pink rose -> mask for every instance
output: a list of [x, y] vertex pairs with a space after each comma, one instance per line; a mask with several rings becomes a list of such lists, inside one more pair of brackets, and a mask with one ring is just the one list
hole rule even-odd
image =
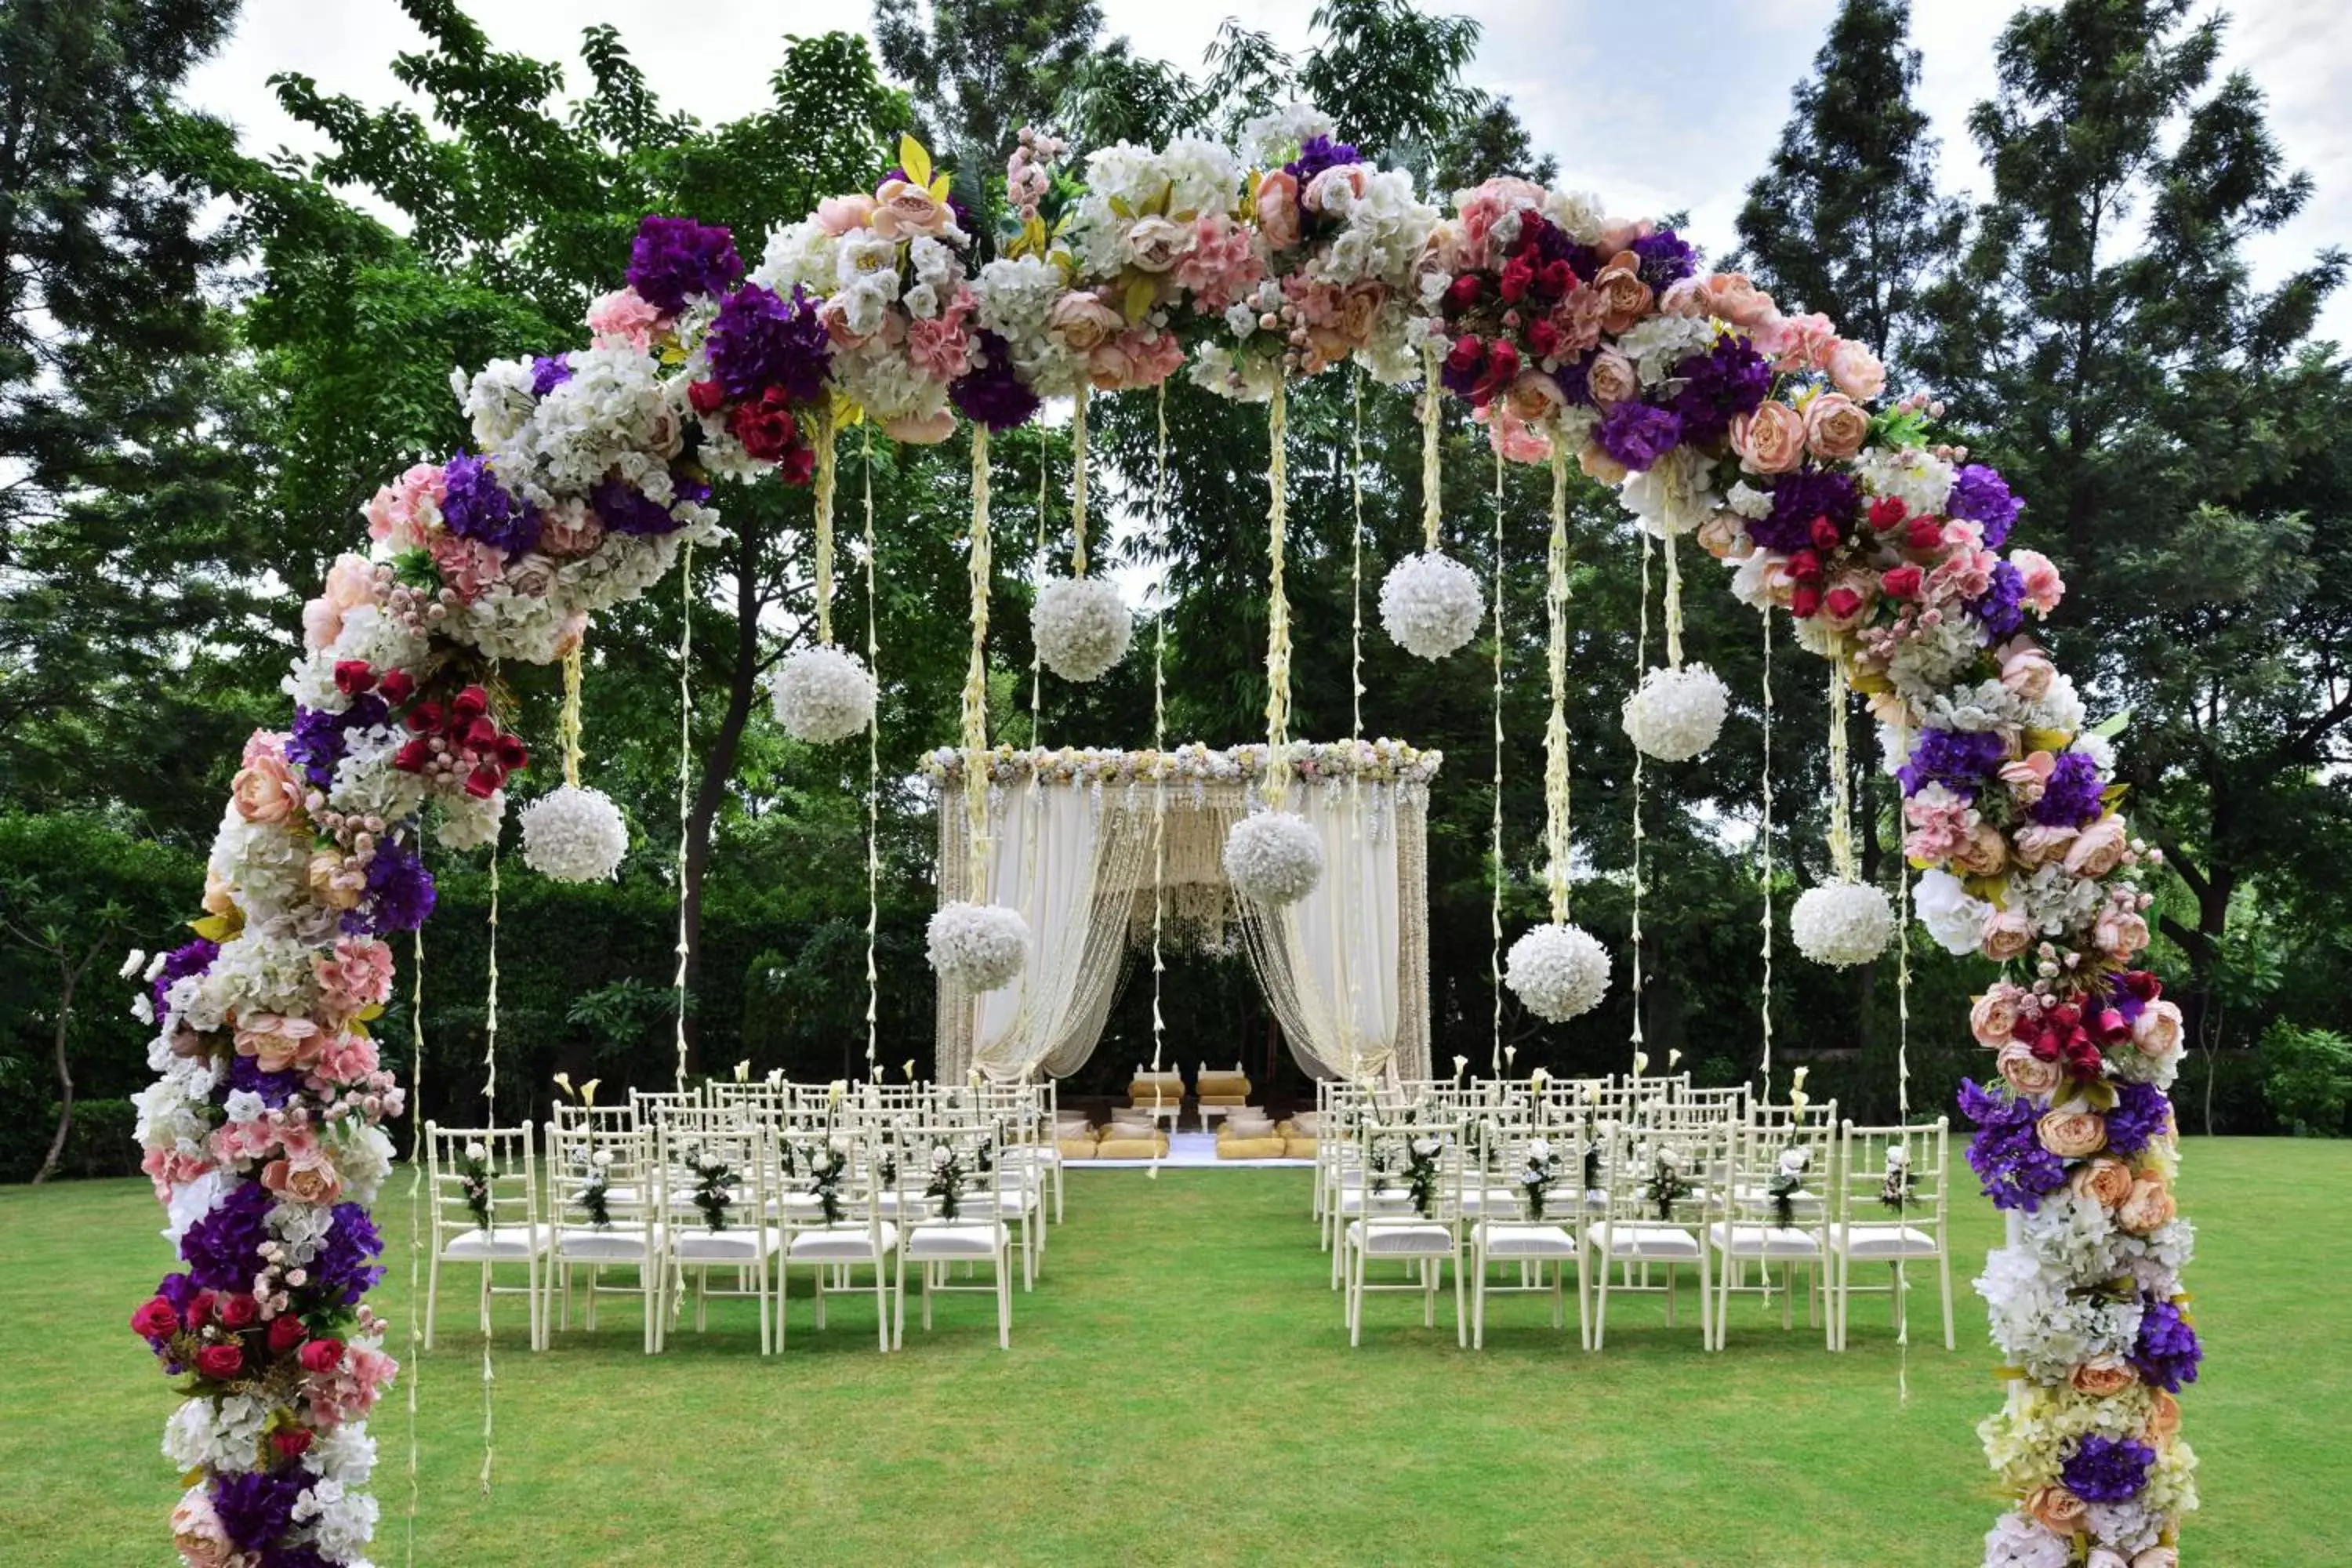
[[1092, 292], [1075, 292], [1063, 295], [1055, 300], [1047, 319], [1047, 332], [1069, 350], [1087, 354], [1124, 329], [1122, 314]]
[[2014, 910], [1998, 910], [1987, 920], [1979, 948], [1985, 955], [1997, 961], [2005, 961], [2021, 956], [2032, 945], [2035, 935], [2034, 924], [2025, 914]]
[[298, 1163], [282, 1158], [268, 1163], [261, 1175], [264, 1187], [291, 1201], [321, 1207], [332, 1205], [341, 1196], [340, 1180], [333, 1169], [321, 1159]]
[[626, 347], [644, 353], [650, 346], [653, 331], [664, 318], [660, 309], [626, 288], [602, 296], [592, 303], [585, 321], [597, 348]]
[[1301, 203], [1308, 211], [1344, 213], [1365, 188], [1365, 174], [1360, 164], [1340, 164], [1325, 169], [1315, 177], [1301, 194]]
[[2094, 927], [2094, 943], [2105, 955], [2119, 961], [2126, 961], [2147, 946], [2150, 934], [2146, 920], [2136, 912], [2110, 909], [2100, 915]]
[[1256, 188], [1255, 205], [1256, 226], [1271, 248], [1279, 251], [1294, 247], [1299, 241], [1298, 186], [1295, 176], [1278, 168], [1262, 175]]
[[945, 204], [927, 187], [902, 179], [886, 180], [877, 191], [869, 226], [877, 236], [889, 239], [909, 239], [919, 237], [938, 237], [949, 227], [952, 217]]
[[2175, 1201], [2161, 1177], [2143, 1175], [2135, 1180], [2130, 1197], [2117, 1209], [2116, 1223], [2120, 1228], [2132, 1235], [2145, 1237], [2168, 1224], [2175, 1218], [2177, 1210]]
[[1735, 512], [1718, 511], [1712, 514], [1699, 528], [1696, 536], [1701, 548], [1718, 560], [1740, 559], [1752, 551], [1754, 546], [1746, 531], [1744, 521]]
[[1640, 390], [1638, 375], [1630, 361], [1617, 350], [1612, 347], [1600, 349], [1588, 369], [1587, 388], [1592, 402], [1603, 407], [1635, 397]]
[[828, 235], [838, 237], [872, 225], [877, 205], [874, 197], [861, 194], [823, 198], [817, 205], [814, 216], [819, 226]]
[[1884, 365], [1864, 345], [1841, 338], [1831, 346], [1821, 368], [1824, 369], [1838, 390], [1851, 398], [1864, 401], [1877, 397], [1884, 389], [1885, 377]]
[[349, 610], [375, 603], [374, 566], [363, 556], [347, 553], [339, 556], [328, 574], [320, 597], [307, 603], [304, 611], [305, 645], [313, 651], [331, 646], [340, 635], [344, 616]]
[[1557, 381], [1550, 375], [1539, 371], [1524, 370], [1515, 378], [1503, 400], [1512, 416], [1530, 424], [1538, 423], [1556, 413], [1564, 405], [1565, 396]]
[[2003, 983], [1998, 984], [1973, 1002], [1970, 1014], [1970, 1031], [1980, 1045], [1999, 1050], [2013, 1043], [2021, 1011], [2018, 1003], [2021, 993], [2017, 987]]
[[2055, 675], [2054, 667], [2045, 653], [2032, 646], [2012, 643], [2001, 650], [2000, 681], [2006, 690], [2030, 700], [2037, 700], [2046, 694]]
[[237, 1054], [254, 1058], [261, 1071], [269, 1072], [282, 1071], [291, 1067], [318, 1034], [318, 1024], [307, 1018], [261, 1012], [242, 1015], [236, 1026], [235, 1042]]
[[2045, 616], [2057, 607], [2064, 592], [2063, 581], [2054, 564], [2041, 552], [2028, 549], [2019, 549], [2010, 552], [2009, 562], [2021, 575], [2023, 585], [2023, 602], [2038, 614]]
[[2042, 1116], [2036, 1125], [2037, 1137], [2044, 1149], [2063, 1159], [2081, 1159], [2095, 1154], [2106, 1146], [2105, 1119], [2097, 1112], [2086, 1110], [2053, 1110]]
[[2175, 1055], [2182, 1049], [2184, 1042], [2184, 1019], [2179, 1008], [2171, 1002], [2160, 999], [2146, 1004], [2132, 1026], [2134, 1046], [2144, 1055], [2158, 1058]]
[[2011, 847], [2014, 858], [2022, 868], [2032, 869], [2061, 857], [2076, 835], [2076, 829], [2031, 824], [2020, 829]]
[[1756, 329], [1775, 313], [1771, 297], [1757, 289], [1745, 274], [1718, 272], [1702, 282], [1708, 313], [1744, 329]]
[[2176, 1396], [2160, 1389], [2150, 1389], [2149, 1394], [2150, 1415], [2147, 1431], [2151, 1441], [2161, 1444], [2177, 1435], [2181, 1424], [2181, 1408]]
[[1869, 416], [1849, 397], [1838, 392], [1826, 392], [1811, 398], [1803, 411], [1808, 446], [1815, 457], [1825, 461], [1843, 461], [1859, 452], [1869, 432]]
[[232, 786], [233, 805], [238, 815], [247, 822], [272, 825], [289, 824], [298, 816], [305, 792], [275, 742], [276, 737], [270, 737], [273, 743], [266, 747], [248, 746], [245, 765], [235, 776]]
[[225, 1568], [236, 1554], [208, 1497], [201, 1490], [193, 1490], [176, 1505], [171, 1517], [173, 1548], [190, 1568]]
[[1804, 417], [1792, 407], [1778, 401], [1767, 401], [1750, 414], [1735, 416], [1730, 426], [1730, 445], [1741, 456], [1743, 468], [1753, 473], [1771, 475], [1793, 471], [1803, 457], [1806, 437]]
[[1786, 373], [1820, 369], [1837, 339], [1833, 325], [1823, 314], [1816, 312], [1794, 317], [1784, 317], [1761, 328], [1755, 334], [1755, 348], [1772, 360], [1774, 370]]
[[2065, 868], [2074, 875], [2091, 878], [2104, 877], [2116, 868], [2127, 848], [2126, 831], [2121, 819], [2111, 813], [2079, 832], [2064, 857]]
[[1150, 215], [1139, 218], [1129, 226], [1123, 242], [1129, 258], [1139, 269], [1152, 273], [1166, 272], [1174, 266], [1190, 241], [1191, 234], [1186, 226], [1163, 216]]
[[2063, 1080], [2063, 1070], [2056, 1062], [2035, 1057], [2023, 1042], [2013, 1040], [2000, 1048], [1997, 1059], [1998, 1068], [2005, 1081], [2020, 1095], [2039, 1096], [2053, 1092]]
[[422, 546], [427, 523], [439, 521], [439, 502], [446, 496], [444, 471], [439, 465], [420, 464], [410, 467], [398, 480], [379, 489], [365, 509], [371, 538], [389, 543], [395, 552]]
[[1658, 310], [1661, 315], [1695, 321], [1709, 314], [1708, 303], [1704, 282], [1695, 276], [1674, 280], [1658, 297]]

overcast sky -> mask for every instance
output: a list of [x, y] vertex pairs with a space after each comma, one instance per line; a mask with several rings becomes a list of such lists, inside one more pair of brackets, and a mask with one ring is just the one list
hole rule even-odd
[[[1761, 166], [1835, 7], [1833, 0], [1596, 4], [1590, 0], [1433, 0], [1484, 25], [1473, 82], [1513, 100], [1539, 146], [1559, 155], [1563, 183], [1596, 190], [1620, 214], [1689, 210], [1696, 238], [1718, 254], [1728, 247], [1743, 187]], [[570, 88], [587, 82], [575, 49], [583, 27], [613, 22], [665, 102], [716, 122], [758, 107], [787, 34], [822, 31], [863, 16], [837, 0], [704, 0], [690, 8], [646, 0], [464, 0], [498, 47], [563, 62]], [[2352, 243], [2352, 102], [2336, 79], [2352, 63], [2352, 6], [2336, 0], [2237, 0], [2224, 64], [2248, 68], [2268, 94], [2274, 127], [2293, 164], [2314, 174], [2319, 190], [2302, 217], [2252, 252], [2259, 279], [2269, 282], [2325, 245]], [[235, 41], [191, 79], [193, 101], [236, 122], [251, 150], [318, 145], [278, 110], [266, 79], [284, 70], [310, 75], [323, 89], [378, 105], [401, 95], [387, 62], [423, 39], [391, 0], [247, 0]], [[1941, 135], [1947, 188], [1980, 194], [1988, 184], [1964, 131], [1967, 110], [1992, 90], [1992, 38], [2007, 8], [1973, 0], [1916, 0], [1913, 34], [1925, 57], [1920, 97]], [[1304, 45], [1314, 0], [1213, 0], [1208, 5], [1170, 5], [1167, 0], [1102, 0], [1109, 31], [1127, 35], [1139, 50], [1194, 70], [1221, 18], [1236, 15], [1294, 51]], [[2352, 300], [2339, 294], [2322, 326], [2329, 337], [2352, 341]]]

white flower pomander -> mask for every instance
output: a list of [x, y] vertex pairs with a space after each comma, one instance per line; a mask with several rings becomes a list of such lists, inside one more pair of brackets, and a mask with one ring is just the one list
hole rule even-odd
[[983, 993], [999, 989], [1018, 976], [1025, 965], [1029, 938], [1027, 923], [1018, 911], [1003, 906], [955, 901], [940, 908], [931, 918], [928, 930], [928, 955], [934, 971], [943, 979], [970, 992]]
[[556, 881], [581, 883], [613, 879], [629, 846], [629, 831], [619, 809], [608, 796], [597, 790], [566, 784], [526, 805], [520, 817], [525, 863], [533, 870]]
[[786, 659], [775, 677], [772, 694], [774, 715], [793, 738], [814, 744], [832, 743], [863, 731], [873, 721], [877, 702], [877, 682], [856, 654], [829, 644], [801, 649]]
[[1092, 681], [1118, 665], [1129, 652], [1133, 632], [1133, 617], [1114, 583], [1100, 577], [1051, 578], [1038, 590], [1033, 612], [1033, 634], [1039, 657], [1046, 668], [1064, 679], [1080, 682]]
[[1651, 668], [1622, 707], [1622, 727], [1640, 752], [1664, 762], [1685, 762], [1704, 753], [1717, 738], [1728, 707], [1728, 692], [1720, 678], [1705, 665], [1690, 665], [1678, 668]]
[[1811, 960], [1835, 967], [1849, 967], [1871, 962], [1883, 952], [1892, 933], [1895, 921], [1889, 901], [1881, 889], [1863, 883], [1836, 882], [1811, 888], [1800, 896], [1790, 913], [1790, 931], [1798, 949]]
[[1323, 872], [1323, 853], [1319, 836], [1301, 816], [1276, 811], [1258, 811], [1235, 823], [1223, 849], [1223, 866], [1237, 895], [1267, 906], [1278, 907], [1294, 903], [1313, 890]]
[[1549, 1022], [1563, 1022], [1592, 1010], [1605, 994], [1611, 977], [1611, 959], [1600, 942], [1578, 925], [1551, 923], [1532, 927], [1513, 943], [1507, 959], [1506, 981], [1512, 991], [1528, 1009]]
[[1470, 568], [1437, 551], [1407, 556], [1388, 573], [1380, 591], [1379, 606], [1382, 623], [1392, 640], [1413, 656], [1431, 660], [1444, 658], [1466, 644], [1475, 634], [1484, 615], [1484, 601], [1477, 577]]

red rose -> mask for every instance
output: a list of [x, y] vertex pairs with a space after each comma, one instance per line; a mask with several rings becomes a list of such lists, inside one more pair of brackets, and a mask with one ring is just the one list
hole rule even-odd
[[467, 722], [487, 712], [488, 705], [485, 689], [479, 684], [467, 686], [451, 702], [453, 719], [459, 723]]
[[496, 764], [492, 763], [478, 765], [468, 773], [465, 784], [466, 793], [474, 799], [488, 799], [503, 784], [503, 775]]
[[524, 743], [515, 735], [508, 733], [499, 736], [495, 745], [495, 753], [501, 767], [510, 772], [527, 765], [529, 754]]
[[1547, 264], [1540, 271], [1540, 291], [1545, 298], [1557, 300], [1574, 290], [1577, 286], [1577, 280], [1570, 266], [1564, 259]]
[[462, 736], [462, 743], [470, 749], [479, 751], [492, 747], [496, 743], [499, 732], [495, 722], [486, 716], [477, 716], [465, 725]]
[[415, 693], [415, 685], [414, 678], [404, 671], [394, 669], [386, 672], [378, 683], [378, 689], [387, 702], [396, 706], [408, 700]]
[[1823, 564], [1820, 556], [1813, 550], [1800, 550], [1790, 557], [1787, 569], [1791, 579], [1800, 584], [1818, 585], [1823, 577]]
[[219, 1342], [205, 1345], [196, 1355], [196, 1367], [202, 1376], [217, 1381], [228, 1381], [237, 1376], [244, 1369], [245, 1354], [240, 1346], [234, 1342]]
[[1850, 587], [1840, 587], [1831, 591], [1824, 600], [1832, 616], [1840, 620], [1849, 619], [1856, 615], [1862, 607], [1861, 596]]
[[1868, 512], [1870, 524], [1875, 530], [1882, 532], [1891, 530], [1904, 521], [1907, 514], [1907, 505], [1898, 497], [1887, 496], [1874, 500]]
[[1459, 374], [1473, 373], [1482, 365], [1486, 357], [1485, 344], [1474, 334], [1465, 334], [1455, 341], [1447, 355], [1446, 367]]
[[771, 462], [781, 458], [792, 447], [798, 426], [780, 388], [769, 386], [757, 402], [738, 405], [728, 416], [727, 428], [753, 458]]
[[1527, 333], [1529, 346], [1538, 357], [1549, 358], [1557, 353], [1559, 342], [1559, 330], [1549, 319], [1538, 319], [1528, 327]]
[[213, 1291], [205, 1290], [198, 1293], [191, 1301], [186, 1312], [185, 1323], [188, 1329], [194, 1331], [201, 1328], [211, 1321], [216, 1299]]
[[282, 1458], [289, 1460], [299, 1458], [311, 1445], [314, 1436], [309, 1428], [292, 1427], [274, 1432], [271, 1436], [272, 1446]]
[[1484, 279], [1477, 274], [1466, 273], [1455, 277], [1446, 290], [1447, 302], [1457, 310], [1468, 308], [1477, 303], [1484, 290]]
[[1926, 552], [1939, 548], [1942, 538], [1942, 525], [1937, 519], [1923, 517], [1910, 521], [1906, 538], [1906, 546], [1916, 551]]
[[1814, 518], [1810, 525], [1809, 535], [1814, 546], [1824, 552], [1834, 552], [1843, 541], [1843, 534], [1837, 526], [1824, 515]]
[[1891, 597], [1905, 599], [1916, 597], [1920, 589], [1923, 579], [1921, 568], [1916, 564], [1906, 563], [1886, 571], [1882, 575], [1882, 588]]
[[2145, 1003], [2158, 999], [2161, 994], [2161, 984], [2157, 975], [2147, 971], [2137, 970], [2124, 973], [2117, 977], [2126, 991]]
[[1810, 618], [1819, 611], [1822, 596], [1821, 590], [1815, 586], [1801, 584], [1792, 587], [1790, 606], [1791, 614], [1799, 618]]
[[228, 1296], [220, 1302], [218, 1315], [221, 1325], [231, 1330], [241, 1330], [258, 1321], [258, 1305], [251, 1295], [238, 1294]]
[[429, 742], [422, 737], [416, 737], [404, 743], [395, 753], [393, 765], [400, 771], [415, 773], [423, 771], [433, 754]]
[[1524, 257], [1514, 257], [1504, 268], [1497, 289], [1504, 301], [1516, 303], [1524, 298], [1535, 281], [1535, 266]]
[[131, 1317], [131, 1325], [134, 1332], [150, 1341], [166, 1340], [178, 1331], [181, 1325], [177, 1312], [166, 1300], [159, 1295], [138, 1309]]
[[813, 447], [802, 444], [787, 451], [779, 461], [779, 472], [782, 482], [790, 486], [803, 486], [810, 482], [814, 474], [815, 453]]
[[274, 1354], [284, 1354], [302, 1341], [307, 1331], [301, 1319], [288, 1312], [273, 1319], [268, 1326], [267, 1339], [269, 1351]]
[[413, 734], [425, 735], [435, 732], [441, 729], [445, 721], [446, 714], [442, 704], [429, 700], [417, 703], [405, 716], [404, 721], [406, 727]]
[[715, 379], [703, 379], [689, 384], [687, 390], [690, 405], [698, 414], [707, 415], [716, 412], [725, 402], [725, 390]]
[[298, 1356], [305, 1370], [316, 1375], [324, 1375], [333, 1373], [341, 1364], [344, 1350], [343, 1342], [334, 1337], [323, 1337], [311, 1340], [303, 1344]]
[[333, 675], [338, 689], [347, 696], [356, 696], [370, 690], [375, 684], [375, 678], [371, 664], [362, 658], [336, 661]]

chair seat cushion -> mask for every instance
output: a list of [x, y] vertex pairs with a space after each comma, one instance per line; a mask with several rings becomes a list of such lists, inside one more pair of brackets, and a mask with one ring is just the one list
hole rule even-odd
[[458, 1235], [442, 1247], [442, 1256], [454, 1259], [483, 1259], [526, 1258], [548, 1247], [550, 1233], [544, 1225], [495, 1226], [487, 1237], [479, 1228]]
[[1284, 1139], [1286, 1158], [1312, 1160], [1318, 1158], [1320, 1147], [1317, 1138], [1310, 1136], [1291, 1136]]
[[1081, 1138], [1063, 1137], [1057, 1141], [1056, 1147], [1060, 1160], [1087, 1160], [1097, 1157], [1099, 1144], [1092, 1136]]
[[1102, 1160], [1147, 1160], [1164, 1157], [1168, 1152], [1164, 1135], [1125, 1137], [1108, 1135], [1097, 1145], [1096, 1158]]
[[1491, 1258], [1574, 1257], [1577, 1251], [1577, 1243], [1564, 1226], [1547, 1224], [1484, 1223], [1475, 1227], [1474, 1238]]
[[1241, 1136], [1219, 1137], [1214, 1149], [1220, 1160], [1241, 1161], [1286, 1158], [1287, 1150], [1286, 1141], [1277, 1136]]
[[559, 1256], [573, 1260], [642, 1260], [648, 1248], [643, 1226], [618, 1225], [601, 1229], [588, 1226], [566, 1227], [556, 1234], [553, 1248]]
[[716, 1231], [702, 1227], [677, 1228], [669, 1233], [669, 1245], [677, 1257], [691, 1260], [733, 1261], [758, 1258], [772, 1253], [777, 1243], [774, 1231], [749, 1226]]
[[897, 1247], [898, 1232], [895, 1225], [885, 1221], [878, 1226], [878, 1237], [863, 1224], [796, 1232], [791, 1237], [786, 1248], [787, 1257], [795, 1261], [868, 1261]]
[[1606, 1245], [1611, 1258], [1697, 1261], [1703, 1254], [1697, 1237], [1677, 1227], [1660, 1224], [1620, 1223], [1611, 1226], [1594, 1226], [1588, 1232], [1597, 1246]]
[[1009, 1233], [1003, 1224], [960, 1221], [918, 1223], [907, 1232], [905, 1255], [911, 1259], [989, 1258], [1009, 1245]]
[[1791, 1258], [1811, 1258], [1819, 1256], [1820, 1246], [1814, 1234], [1801, 1229], [1754, 1224], [1727, 1225], [1720, 1221], [1708, 1226], [1710, 1243], [1717, 1248], [1739, 1257]]
[[1346, 1229], [1349, 1245], [1361, 1247], [1370, 1256], [1450, 1256], [1456, 1248], [1455, 1236], [1450, 1226], [1425, 1221], [1395, 1221], [1374, 1218], [1368, 1228], [1365, 1220], [1352, 1221]]
[[1831, 1247], [1855, 1258], [1882, 1258], [1935, 1257], [1939, 1251], [1934, 1236], [1915, 1227], [1886, 1223], [1831, 1226]]

